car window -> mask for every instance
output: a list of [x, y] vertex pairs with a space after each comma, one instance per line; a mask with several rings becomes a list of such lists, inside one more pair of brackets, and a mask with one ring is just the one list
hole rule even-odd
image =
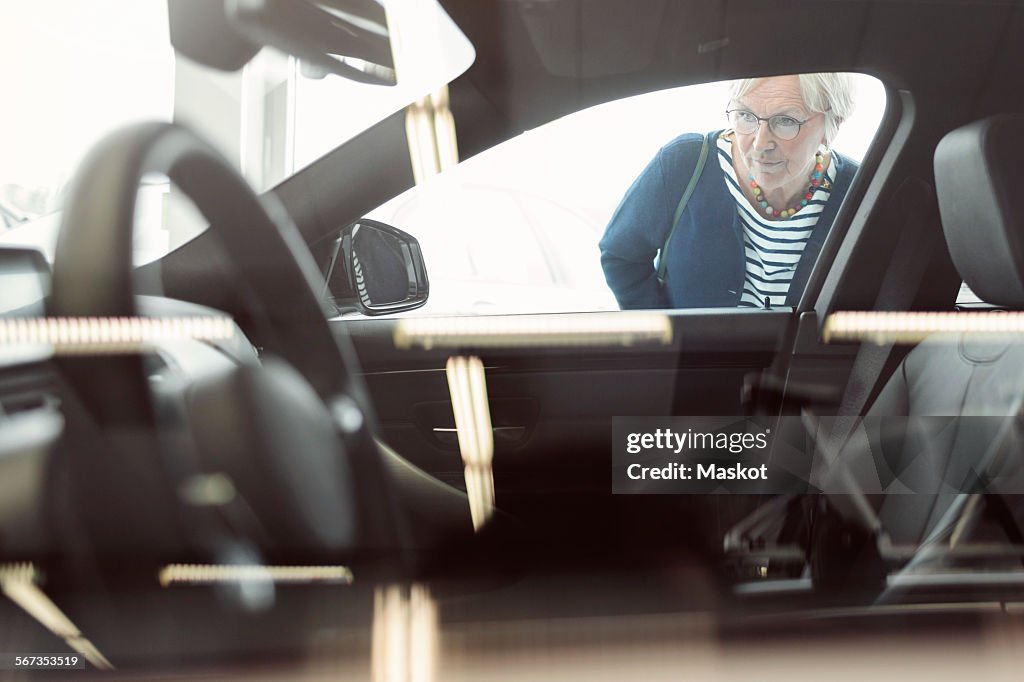
[[[771, 292], [774, 306], [786, 304], [786, 282], [797, 276], [806, 279], [807, 267], [796, 269], [816, 227], [803, 217], [823, 211], [823, 197], [838, 178], [844, 192], [853, 168], [865, 153], [880, 122], [885, 106], [884, 86], [872, 77], [851, 75], [852, 112], [831, 135], [820, 182], [828, 187], [812, 190], [814, 147], [800, 159], [811, 166], [788, 174], [788, 185], [804, 183], [792, 196], [792, 206], [741, 206], [747, 214], [770, 224], [761, 232], [743, 230], [739, 198], [729, 199], [724, 154], [730, 145], [717, 138], [711, 146], [701, 182], [716, 174], [716, 185], [699, 188], [689, 210], [696, 218], [681, 222], [668, 246], [666, 295], [653, 288], [648, 296], [615, 289], [639, 277], [655, 278], [665, 237], [691, 170], [701, 136], [682, 135], [734, 129], [726, 114], [732, 87], [730, 81], [659, 91], [591, 107], [533, 129], [466, 160], [368, 214], [411, 233], [422, 243], [432, 286], [432, 298], [419, 313], [472, 313], [478, 297], [473, 291], [441, 301], [433, 292], [465, 277], [460, 267], [487, 261], [488, 267], [473, 274], [479, 284], [506, 291], [502, 299], [489, 301], [488, 312], [739, 306], [765, 294], [743, 290], [752, 283]], [[756, 89], [740, 103], [756, 112], [768, 130], [780, 124], [825, 128], [825, 115], [805, 110], [807, 121], [775, 119], [771, 97], [755, 97]], [[780, 152], [760, 150], [764, 176], [770, 180], [792, 162]], [[534, 303], [531, 309], [509, 285], [530, 285]], [[736, 194], [741, 196], [752, 177], [734, 177]], [[622, 275], [609, 262], [616, 257], [633, 268]], [[703, 295], [687, 294], [710, 282], [719, 289]], [[537, 250], [543, 253], [547, 269], [532, 266]], [[735, 232], [708, 239], [710, 222], [715, 229]], [[678, 273], [680, 255], [693, 271], [688, 275]], [[761, 215], [764, 208], [779, 210], [785, 215]], [[461, 253], [470, 252], [471, 263], [464, 262]], [[788, 141], [764, 146], [781, 149]], [[798, 203], [810, 194], [806, 208]], [[805, 229], [786, 229], [790, 223]], [[617, 239], [608, 238], [618, 228]]]

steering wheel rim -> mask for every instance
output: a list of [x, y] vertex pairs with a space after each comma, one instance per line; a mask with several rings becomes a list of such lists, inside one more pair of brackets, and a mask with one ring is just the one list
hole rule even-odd
[[332, 333], [315, 292], [319, 272], [299, 234], [282, 209], [269, 199], [261, 200], [222, 156], [195, 134], [179, 125], [166, 123], [142, 123], [117, 131], [98, 144], [82, 163], [69, 195], [55, 251], [53, 281], [49, 310], [56, 316], [135, 316], [137, 312], [132, 286], [134, 221], [137, 188], [142, 177], [150, 173], [165, 173], [195, 204], [222, 241], [245, 287], [253, 292], [276, 339], [274, 350], [304, 376], [323, 401], [351, 390], [351, 349], [343, 348]]
[[[266, 347], [293, 367], [329, 409], [347, 396], [361, 413], [359, 427], [349, 430], [340, 445], [348, 457], [354, 479], [360, 481], [360, 535], [394, 546], [404, 534], [392, 510], [393, 494], [369, 433], [370, 407], [357, 373], [355, 354], [347, 338], [333, 335], [317, 295], [319, 272], [296, 227], [272, 197], [260, 199], [236, 170], [216, 151], [191, 131], [172, 123], [142, 123], [119, 130], [101, 141], [83, 160], [69, 194], [55, 252], [49, 315], [71, 317], [134, 316], [138, 313], [133, 288], [133, 251], [135, 203], [140, 180], [149, 173], [163, 173], [189, 197], [219, 236], [241, 282], [254, 297], [271, 335]], [[141, 355], [65, 358], [60, 363], [67, 380], [100, 425], [156, 426]], [[295, 433], [296, 449], [301, 449], [303, 434]]]

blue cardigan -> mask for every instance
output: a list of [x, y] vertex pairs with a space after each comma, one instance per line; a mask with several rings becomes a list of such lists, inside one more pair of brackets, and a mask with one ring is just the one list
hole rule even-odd
[[[660, 287], [656, 279], [655, 258], [669, 232], [678, 203], [695, 167], [703, 138], [701, 134], [684, 134], [663, 147], [629, 189], [615, 212], [600, 242], [601, 261], [607, 282], [622, 309], [732, 307], [740, 304], [746, 272], [742, 226], [735, 201], [727, 189], [716, 146], [717, 132], [712, 134], [707, 162], [668, 248], [665, 287]], [[796, 269], [785, 305], [796, 306], [829, 230], [857, 169], [857, 162], [832, 151], [835, 178], [829, 199], [810, 237]]]

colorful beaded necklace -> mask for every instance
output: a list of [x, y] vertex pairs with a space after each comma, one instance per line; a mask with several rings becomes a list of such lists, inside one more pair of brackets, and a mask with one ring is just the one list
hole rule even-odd
[[814, 169], [810, 177], [810, 185], [798, 205], [779, 211], [770, 206], [762, 196], [762, 190], [755, 181], [752, 172], [749, 177], [753, 195], [761, 208], [769, 216], [777, 218], [781, 217], [787, 218], [793, 215], [808, 204], [817, 188], [824, 182], [827, 188], [829, 181], [823, 180], [824, 166], [824, 157], [820, 151], [816, 153]]

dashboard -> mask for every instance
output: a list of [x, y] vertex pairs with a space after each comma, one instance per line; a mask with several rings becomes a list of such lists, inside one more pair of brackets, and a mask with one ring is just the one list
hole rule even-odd
[[[71, 393], [62, 377], [60, 344], [23, 343], [23, 331], [28, 327], [45, 323], [46, 303], [50, 288], [50, 267], [38, 250], [0, 247], [0, 537], [4, 537], [7, 551], [36, 551], [45, 540], [41, 502], [46, 497], [49, 458], [62, 441], [74, 442], [72, 434], [90, 423], [90, 410]], [[223, 374], [236, 366], [260, 363], [257, 351], [239, 327], [217, 310], [178, 300], [153, 296], [140, 296], [135, 299], [139, 318], [159, 320], [182, 318], [216, 319], [230, 332], [208, 341], [186, 338], [161, 340], [145, 348], [143, 355], [144, 368], [155, 401], [168, 405], [167, 396], [181, 395], [194, 382]]]

